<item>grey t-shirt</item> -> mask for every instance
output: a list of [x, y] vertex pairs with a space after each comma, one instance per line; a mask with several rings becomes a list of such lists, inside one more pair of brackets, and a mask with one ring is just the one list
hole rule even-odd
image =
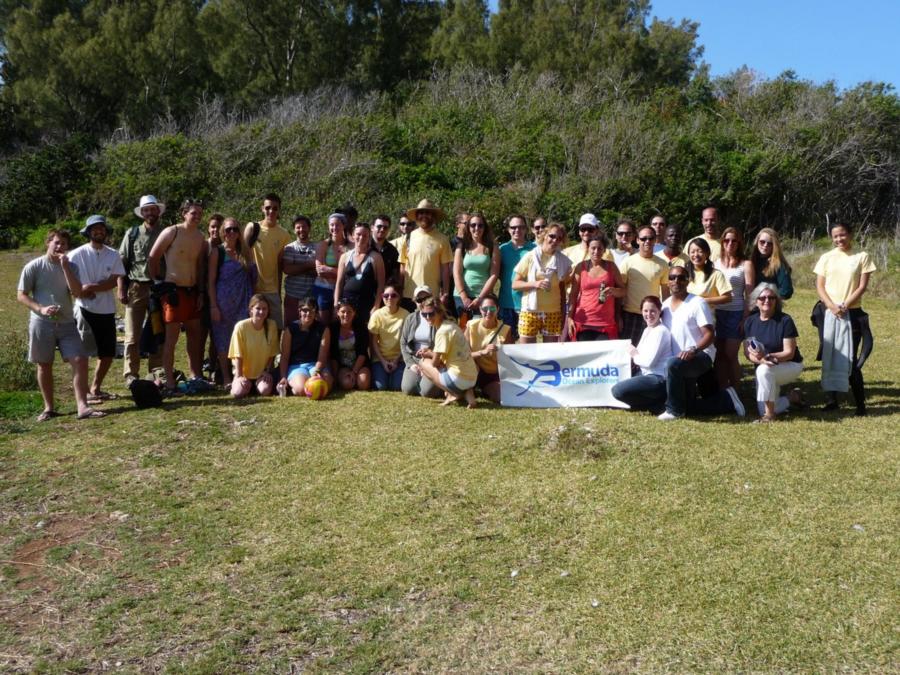
[[[61, 264], [51, 263], [46, 254], [27, 263], [22, 271], [18, 285], [18, 290], [24, 292], [41, 305], [51, 305], [56, 304], [60, 306], [60, 311], [56, 320], [73, 321], [73, 314], [72, 301]], [[32, 311], [34, 317], [45, 320], [51, 319]]]

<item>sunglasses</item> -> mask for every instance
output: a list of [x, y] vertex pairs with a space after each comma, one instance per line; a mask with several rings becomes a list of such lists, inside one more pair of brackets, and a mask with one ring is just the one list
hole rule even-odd
[[652, 241], [656, 238], [651, 236], [650, 236], [647, 236], [643, 237], [639, 237], [638, 240], [642, 242], [648, 242]]
[[493, 306], [482, 306], [479, 310], [483, 313], [495, 313], [498, 311], [498, 307], [491, 305]]
[[682, 274], [670, 274], [667, 278], [671, 281], [685, 281], [687, 280], [687, 276]]
[[533, 230], [536, 232], [540, 232], [547, 228], [545, 227], [547, 226], [533, 226]]
[[230, 227], [224, 229], [224, 233], [227, 234], [235, 234], [240, 232], [239, 228]]
[[391, 299], [400, 297], [398, 293], [385, 293], [381, 296], [385, 299]]
[[773, 242], [770, 240], [760, 240], [759, 239], [758, 244], [762, 246], [772, 246]]
[[305, 314], [314, 313], [317, 311], [313, 308], [307, 307], [302, 307], [298, 310], [300, 314]]
[[633, 236], [633, 233], [630, 231], [617, 231], [616, 234], [618, 236]]
[[509, 226], [509, 228], [507, 229], [514, 230], [521, 230], [526, 229], [525, 226], [518, 225], [520, 226]]
[[435, 316], [435, 312], [433, 311], [430, 312], [422, 311], [421, 316], [427, 319], [432, 317]]
[[390, 225], [384, 224], [376, 224], [374, 227], [374, 229], [389, 229], [390, 227]]
[[723, 243], [727, 244], [738, 243], [738, 239], [728, 238], [723, 240]]
[[427, 295], [415, 299], [416, 304], [420, 304], [426, 300], [432, 297], [433, 296]]
[[471, 229], [484, 229], [485, 225], [482, 223], [476, 222], [472, 222], [474, 223], [469, 223], [468, 226]]
[[548, 234], [546, 238], [553, 241], [557, 241], [562, 239], [561, 235], [553, 234]]
[[756, 300], [759, 302], [775, 302], [776, 298], [773, 296], [761, 296]]

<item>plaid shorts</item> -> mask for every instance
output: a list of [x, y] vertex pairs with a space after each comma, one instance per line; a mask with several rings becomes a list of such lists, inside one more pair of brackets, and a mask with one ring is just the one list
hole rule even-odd
[[521, 336], [530, 338], [535, 337], [539, 334], [549, 337], [558, 336], [562, 334], [562, 312], [535, 312], [526, 310], [522, 310], [519, 315], [518, 331]]

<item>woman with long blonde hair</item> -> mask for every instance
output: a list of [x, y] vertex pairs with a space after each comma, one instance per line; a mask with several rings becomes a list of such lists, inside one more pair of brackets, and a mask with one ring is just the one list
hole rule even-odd
[[786, 259], [777, 233], [771, 228], [766, 227], [759, 231], [753, 243], [750, 259], [754, 269], [756, 284], [764, 282], [775, 284], [778, 288], [779, 295], [782, 300], [789, 300], [793, 294], [793, 287], [791, 275], [791, 268]]

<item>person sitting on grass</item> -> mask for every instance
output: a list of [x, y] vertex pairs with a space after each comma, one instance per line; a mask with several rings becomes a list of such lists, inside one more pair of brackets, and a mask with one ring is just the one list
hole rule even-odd
[[612, 393], [615, 398], [627, 404], [634, 410], [647, 410], [658, 415], [665, 409], [666, 395], [666, 369], [669, 359], [675, 355], [671, 335], [667, 327], [661, 323], [662, 303], [658, 297], [651, 295], [644, 298], [641, 303], [641, 309], [646, 325], [637, 348], [631, 345], [630, 350], [633, 363], [641, 368], [641, 375], [618, 382], [612, 389]]
[[241, 321], [236, 324], [232, 335], [228, 353], [233, 365], [234, 373], [231, 389], [231, 395], [236, 398], [246, 397], [254, 389], [259, 395], [266, 396], [270, 395], [274, 392], [273, 379], [270, 371], [278, 351], [278, 331], [274, 320], [268, 318], [270, 310], [269, 302], [264, 294], [256, 294], [251, 297], [249, 304], [250, 318]]
[[761, 422], [773, 422], [778, 414], [786, 412], [791, 404], [803, 405], [799, 389], [793, 389], [788, 397], [779, 396], [780, 387], [798, 379], [803, 369], [803, 360], [797, 345], [798, 332], [792, 317], [782, 312], [782, 305], [777, 286], [771, 283], [760, 283], [751, 293], [750, 302], [759, 310], [744, 320], [745, 355], [750, 362], [756, 365], [757, 404]]
[[389, 284], [384, 288], [383, 297], [384, 305], [372, 313], [368, 323], [368, 332], [373, 363], [372, 369], [375, 388], [380, 391], [400, 391], [405, 374], [405, 363], [402, 355], [400, 342], [402, 329], [405, 320], [409, 313], [400, 306], [401, 289], [399, 285]]
[[308, 297], [301, 300], [298, 308], [299, 319], [287, 325], [282, 334], [280, 369], [281, 378], [279, 384], [289, 387], [295, 396], [305, 396], [305, 386], [308, 378], [318, 375], [326, 381], [329, 391], [334, 387], [334, 379], [328, 367], [330, 351], [330, 328], [317, 321], [317, 303], [314, 298]]
[[478, 367], [477, 385], [484, 397], [495, 403], [500, 403], [500, 383], [497, 356], [499, 345], [512, 342], [511, 328], [498, 319], [499, 304], [498, 299], [493, 293], [489, 293], [482, 299], [480, 307], [481, 318], [472, 320], [465, 326], [465, 335], [469, 343], [473, 358]]
[[332, 371], [337, 373], [337, 381], [341, 389], [347, 391], [355, 389], [368, 390], [371, 386], [371, 372], [368, 366], [368, 351], [369, 335], [366, 329], [355, 324], [356, 309], [349, 299], [345, 298], [339, 300], [336, 305], [337, 321], [332, 323], [330, 330], [330, 346]]
[[421, 315], [435, 328], [434, 345], [432, 349], [423, 350], [420, 355], [422, 359], [419, 365], [423, 376], [445, 392], [445, 399], [442, 405], [448, 405], [465, 398], [470, 409], [476, 406], [474, 390], [478, 375], [478, 369], [472, 356], [469, 345], [463, 333], [456, 323], [451, 320], [446, 320], [445, 307], [431, 298], [424, 301], [420, 308]]

